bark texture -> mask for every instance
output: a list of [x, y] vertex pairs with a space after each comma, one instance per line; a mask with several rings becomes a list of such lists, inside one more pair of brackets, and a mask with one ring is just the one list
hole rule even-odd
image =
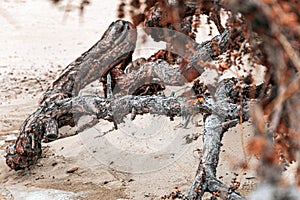
[[58, 134], [58, 128], [66, 125], [75, 126], [74, 120], [71, 114], [62, 116], [59, 118], [51, 117], [48, 111], [52, 109], [53, 103], [63, 99], [77, 96], [79, 91], [88, 84], [100, 78], [117, 65], [124, 65], [130, 61], [131, 61], [131, 56], [135, 48], [136, 32], [131, 23], [120, 20], [112, 23], [99, 41], [92, 47], [73, 62], [67, 66], [64, 72], [60, 75], [58, 79], [54, 81], [44, 94], [40, 102], [40, 107], [25, 120], [20, 130], [20, 135], [15, 143], [7, 147], [6, 163], [13, 169], [23, 169], [34, 163], [41, 155], [41, 142], [44, 136], [46, 140], [53, 140], [57, 138]]
[[[201, 159], [199, 165], [194, 182], [193, 183], [188, 196], [190, 200], [191, 199], [202, 199], [202, 197], [205, 192], [209, 192], [224, 199], [245, 199], [232, 188], [225, 185], [220, 181], [216, 177], [216, 171], [219, 159], [219, 155], [221, 146], [222, 137], [225, 131], [230, 127], [237, 124], [239, 121], [239, 115], [243, 115], [241, 111], [241, 106], [239, 106], [233, 101], [232, 94], [235, 87], [235, 82], [231, 79], [229, 79], [220, 83], [215, 92], [214, 99], [209, 102], [214, 108], [211, 114], [205, 116], [204, 125], [204, 131], [202, 153]], [[244, 118], [247, 118], [247, 109], [244, 109]], [[245, 101], [244, 104], [248, 104]]]
[[[234, 79], [225, 80], [219, 83], [214, 94], [207, 95], [202, 93], [205, 89], [195, 83], [194, 90], [201, 98], [194, 96], [183, 98], [176, 98], [172, 96], [150, 96], [164, 89], [164, 85], [182, 85], [188, 81], [192, 81], [204, 71], [203, 67], [206, 61], [210, 61], [221, 53], [225, 51], [229, 36], [228, 30], [209, 41], [199, 44], [195, 43], [192, 39], [186, 41], [180, 35], [176, 38], [179, 43], [171, 44], [167, 50], [179, 53], [179, 56], [188, 61], [181, 65], [175, 65], [160, 59], [155, 59], [151, 61], [143, 59], [132, 63], [124, 70], [131, 61], [131, 56], [135, 47], [136, 31], [130, 23], [120, 20], [111, 24], [99, 42], [68, 66], [60, 76], [46, 91], [37, 110], [25, 120], [20, 130], [20, 135], [15, 143], [7, 147], [6, 161], [9, 167], [16, 170], [23, 169], [35, 163], [42, 153], [41, 146], [42, 140], [51, 141], [58, 138], [59, 128], [65, 126], [75, 126], [80, 117], [84, 115], [90, 115], [97, 119], [103, 119], [113, 122], [116, 128], [123, 120], [126, 115], [130, 114], [133, 120], [137, 114], [149, 113], [168, 116], [171, 120], [177, 116], [190, 116], [196, 113], [201, 113], [205, 115], [205, 125], [203, 141], [203, 153], [196, 176], [188, 196], [178, 194], [178, 197], [189, 199], [201, 199], [204, 192], [210, 192], [229, 199], [242, 199], [241, 195], [235, 192], [235, 188], [228, 187], [215, 178], [223, 133], [229, 128], [239, 123], [240, 115], [244, 119], [248, 118], [248, 110], [249, 96], [242, 94], [244, 101], [238, 105], [236, 101], [239, 94], [236, 89], [238, 81]], [[100, 97], [91, 95], [77, 96], [80, 90], [90, 83], [104, 77], [107, 90], [107, 97]], [[180, 49], [180, 44], [188, 48]]]

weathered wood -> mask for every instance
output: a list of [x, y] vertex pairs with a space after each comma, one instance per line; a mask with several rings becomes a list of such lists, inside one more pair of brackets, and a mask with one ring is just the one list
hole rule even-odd
[[[133, 94], [137, 95], [148, 94], [148, 95], [155, 94], [159, 91], [164, 90], [166, 85], [174, 85], [178, 86], [183, 85], [188, 82], [194, 81], [197, 77], [201, 75], [204, 70], [205, 63], [211, 61], [221, 54], [225, 52], [229, 36], [229, 31], [226, 31], [220, 35], [216, 36], [211, 40], [199, 44], [183, 35], [179, 33], [178, 37], [182, 37], [182, 40], [187, 39], [180, 49], [171, 43], [167, 49], [169, 51], [161, 50], [152, 57], [148, 58], [148, 62], [144, 59], [138, 59], [126, 67], [125, 71], [113, 69], [112, 71], [112, 75], [114, 83], [114, 91], [115, 95], [120, 96], [128, 94]], [[187, 60], [188, 62], [182, 62], [178, 61], [178, 65], [171, 64], [167, 60], [167, 55], [170, 51], [174, 54], [178, 54], [177, 57], [178, 60]], [[192, 45], [187, 49], [188, 44]]]
[[41, 104], [55, 100], [77, 96], [80, 90], [90, 83], [106, 75], [107, 72], [118, 65], [126, 65], [131, 59], [132, 54], [135, 48], [136, 38], [137, 33], [132, 24], [125, 21], [119, 20], [112, 23], [99, 41], [87, 51], [73, 62], [67, 66], [63, 73], [52, 83], [43, 96], [40, 102]]
[[[70, 125], [74, 126], [79, 118], [84, 115], [92, 115], [99, 119], [103, 119], [114, 122], [116, 124], [121, 123], [125, 116], [130, 113], [133, 115], [148, 113], [165, 115], [171, 118], [182, 115], [182, 113], [188, 113], [188, 106], [183, 106], [184, 99], [177, 99], [173, 97], [155, 96], [125, 96], [118, 99], [112, 100], [91, 95], [87, 96], [82, 96], [53, 101], [46, 106], [41, 107], [32, 115], [28, 118], [34, 118], [35, 121], [31, 121], [32, 127], [29, 133], [25, 131], [20, 134], [16, 143], [7, 148], [7, 156], [6, 154], [7, 163], [11, 168], [16, 170], [25, 168], [34, 163], [39, 157], [41, 153], [41, 141], [43, 138], [45, 128], [49, 134], [57, 133], [59, 128], [66, 125]], [[194, 107], [196, 110], [197, 106], [195, 103]], [[209, 113], [210, 108], [207, 109]]]
[[[112, 122], [116, 125], [122, 122], [126, 114], [131, 114], [134, 120], [135, 115], [148, 113], [168, 116], [171, 120], [176, 116], [186, 116], [195, 113], [202, 113], [208, 115], [205, 120], [205, 128], [203, 154], [195, 180], [189, 194], [189, 199], [200, 199], [205, 192], [217, 193], [221, 196], [236, 199], [242, 199], [240, 195], [216, 179], [216, 169], [218, 162], [221, 140], [226, 127], [235, 125], [241, 109], [234, 101], [232, 95], [235, 81], [230, 80], [219, 85], [213, 97], [207, 96], [201, 101], [179, 98], [160, 96], [133, 96], [127, 94], [142, 94], [140, 87], [158, 87], [153, 90], [162, 90], [164, 85], [181, 85], [187, 82], [183, 73], [188, 73], [189, 68], [194, 67], [198, 72], [197, 76], [203, 72], [202, 62], [211, 60], [216, 56], [215, 47], [212, 43], [217, 44], [220, 52], [224, 52], [228, 39], [228, 31], [202, 44], [193, 43], [192, 48], [184, 50], [173, 49], [177, 46], [170, 45], [173, 51], [181, 53], [184, 58], [188, 58], [190, 62], [184, 69], [179, 66], [173, 67], [167, 62], [163, 60], [156, 60], [152, 62], [143, 62], [139, 65], [131, 69], [127, 69], [127, 73], [122, 72], [130, 59], [135, 46], [134, 42], [127, 42], [137, 36], [128, 22], [118, 21], [112, 24], [98, 43], [68, 66], [62, 74], [47, 90], [38, 109], [26, 119], [21, 129], [20, 134], [16, 142], [7, 148], [6, 162], [13, 170], [23, 169], [34, 163], [41, 156], [41, 142], [44, 137], [49, 141], [58, 138], [58, 129], [66, 125], [74, 126], [82, 115], [91, 115], [98, 119], [104, 119]], [[81, 89], [89, 83], [104, 76], [111, 71], [115, 84], [115, 93], [120, 97], [115, 99], [110, 94], [108, 99], [92, 95], [76, 97]], [[108, 87], [111, 91], [110, 77]]]
[[[189, 199], [201, 199], [204, 192], [219, 193], [221, 197], [229, 196], [233, 199], [242, 199], [239, 194], [216, 179], [216, 173], [222, 136], [226, 128], [237, 124], [241, 107], [234, 102], [234, 98], [230, 99], [236, 81], [230, 80], [221, 83], [218, 87], [214, 96], [205, 96], [200, 102], [196, 98], [192, 100], [188, 99], [160, 96], [134, 96], [130, 95], [152, 94], [164, 88], [164, 84], [173, 85], [182, 85], [186, 82], [193, 80], [203, 72], [203, 62], [209, 61], [219, 54], [225, 51], [229, 35], [227, 31], [209, 41], [199, 44], [189, 38], [187, 41], [183, 34], [177, 36], [177, 43], [169, 45], [167, 51], [178, 53], [181, 58], [190, 61], [184, 65], [174, 67], [164, 60], [156, 60], [152, 62], [145, 62], [124, 73], [124, 69], [130, 60], [135, 47], [136, 32], [129, 22], [117, 21], [110, 26], [98, 43], [68, 66], [59, 78], [48, 88], [41, 101], [39, 109], [26, 119], [21, 129], [20, 134], [16, 142], [7, 148], [6, 162], [13, 170], [23, 169], [34, 163], [41, 155], [41, 142], [43, 138], [50, 141], [58, 138], [58, 128], [68, 125], [74, 126], [82, 115], [91, 115], [98, 119], [104, 119], [112, 122], [116, 125], [121, 123], [127, 114], [131, 114], [133, 120], [137, 114], [146, 113], [164, 115], [170, 117], [191, 115], [195, 113], [202, 113], [208, 115], [205, 120], [205, 128], [203, 154], [195, 180], [189, 194]], [[111, 79], [109, 75], [107, 86], [109, 90], [109, 99], [91, 95], [76, 97], [81, 89], [91, 82], [101, 78], [105, 79], [108, 72], [113, 76], [114, 91], [119, 98], [112, 97]], [[154, 88], [152, 92], [148, 93], [149, 88]], [[191, 70], [196, 73], [191, 75]], [[242, 113], [247, 113], [246, 109]], [[187, 48], [179, 48], [183, 46]]]
[[215, 105], [214, 106], [213, 112], [205, 117], [204, 118], [204, 129], [203, 142], [202, 153], [199, 165], [196, 176], [189, 193], [189, 199], [193, 199], [200, 200], [205, 192], [210, 192], [218, 195], [223, 199], [243, 199], [243, 197], [232, 189], [228, 187], [221, 182], [216, 178], [216, 171], [218, 163], [222, 137], [224, 133], [228, 128], [229, 126], [233, 126], [239, 122], [238, 118], [241, 110], [241, 107], [237, 105], [234, 101], [232, 97], [232, 93], [234, 93], [234, 89], [235, 81], [231, 79], [220, 82], [217, 88], [214, 96], [214, 100], [210, 101], [211, 105]]
[[[59, 118], [59, 120], [55, 119], [44, 121], [45, 110], [56, 101], [77, 96], [80, 90], [92, 81], [105, 77], [107, 73], [114, 69], [122, 72], [127, 64], [131, 59], [132, 52], [134, 51], [136, 38], [136, 31], [129, 22], [119, 21], [112, 23], [99, 42], [68, 66], [64, 72], [52, 84], [47, 90], [40, 102], [40, 107], [31, 115], [25, 120], [20, 130], [20, 135], [15, 143], [7, 148], [7, 163], [11, 168], [16, 169], [23, 168], [33, 163], [41, 154], [41, 141], [44, 137], [47, 142], [58, 138], [58, 128], [66, 125], [75, 126], [76, 119], [70, 114]], [[146, 87], [154, 87], [154, 91], [161, 90], [162, 83], [175, 84], [181, 84], [185, 82], [182, 73], [185, 70], [170, 67], [164, 60], [159, 63], [155, 64], [145, 63], [145, 66], [140, 68], [138, 72], [134, 72], [121, 77], [119, 82], [115, 83], [120, 85], [120, 95], [131, 94], [128, 83], [133, 83], [127, 81], [134, 76], [136, 77], [136, 73], [143, 75], [140, 79], [145, 81], [143, 83], [136, 81], [135, 84], [146, 85]], [[187, 58], [191, 59], [193, 63], [204, 61], [212, 59], [214, 52], [214, 48], [210, 43], [216, 40], [215, 39], [202, 44], [195, 43], [195, 50], [196, 54], [188, 54]], [[148, 72], [150, 68], [158, 78], [162, 81], [154, 85], [151, 80], [147, 86], [147, 79], [150, 80]], [[220, 46], [226, 46], [226, 40], [218, 40]], [[141, 94], [144, 90], [138, 90], [132, 94]], [[204, 70], [199, 65], [199, 70]], [[145, 75], [146, 79], [142, 79]]]
[[151, 95], [155, 94], [159, 91], [164, 90], [166, 85], [182, 85], [187, 82], [183, 75], [182, 75], [178, 66], [173, 67], [167, 62], [163, 60], [157, 60], [152, 62], [147, 62], [143, 64], [135, 69], [129, 70], [125, 73], [118, 74], [118, 72], [114, 71], [112, 72], [114, 75], [115, 84], [114, 93], [116, 97], [130, 94], [137, 95]]
[[[201, 199], [205, 192], [209, 192], [224, 199], [244, 199], [241, 195], [236, 192], [236, 187], [229, 187], [225, 185], [216, 178], [216, 170], [218, 162], [222, 137], [228, 128], [238, 123], [242, 115], [243, 120], [249, 119], [248, 108], [249, 98], [257, 98], [259, 87], [254, 89], [255, 92], [246, 94], [250, 88], [245, 88], [245, 93], [236, 90], [235, 80], [227, 80], [220, 83], [216, 89], [216, 93], [208, 95], [201, 94], [199, 99], [190, 100], [161, 96], [133, 96], [128, 94], [142, 95], [147, 94], [154, 94], [158, 91], [164, 89], [164, 84], [181, 84], [185, 80], [192, 81], [202, 73], [206, 61], [210, 61], [226, 50], [229, 34], [221, 24], [220, 19], [221, 4], [219, 0], [205, 1], [180, 1], [172, 0], [153, 3], [148, 11], [145, 22], [146, 26], [165, 28], [160, 30], [151, 28], [146, 30], [154, 39], [168, 42], [166, 50], [167, 57], [177, 55], [187, 62], [178, 68], [170, 68], [169, 64], [164, 61], [158, 64], [157, 60], [143, 64], [133, 71], [128, 73], [123, 72], [124, 68], [131, 60], [131, 55], [135, 45], [135, 30], [131, 34], [132, 27], [129, 23], [121, 21], [115, 22], [104, 35], [100, 42], [67, 67], [64, 73], [55, 81], [45, 94], [37, 111], [27, 118], [20, 131], [20, 135], [16, 143], [7, 148], [7, 164], [14, 169], [22, 169], [33, 163], [39, 156], [41, 152], [41, 141], [44, 136], [48, 139], [55, 139], [58, 134], [58, 128], [67, 125], [75, 125], [81, 115], [92, 115], [99, 119], [109, 120], [117, 124], [121, 122], [127, 114], [132, 113], [132, 120], [136, 114], [148, 113], [165, 115], [171, 118], [175, 116], [189, 115], [194, 112], [205, 113], [202, 155], [195, 179], [188, 196], [176, 192], [177, 197], [184, 199]], [[296, 154], [294, 150], [299, 148], [299, 143], [292, 137], [287, 136], [290, 131], [283, 129], [299, 130], [296, 114], [290, 115], [288, 112], [297, 107], [298, 98], [289, 99], [292, 92], [284, 97], [275, 93], [282, 90], [291, 89], [294, 83], [298, 83], [298, 77], [292, 82], [291, 74], [295, 74], [295, 70], [299, 71], [299, 59], [293, 47], [298, 38], [294, 31], [283, 24], [276, 24], [269, 12], [272, 6], [268, 7], [264, 4], [250, 1], [247, 5], [240, 1], [231, 1], [232, 11], [248, 21], [241, 19], [240, 30], [244, 29], [242, 23], [251, 28], [247, 31], [237, 31], [236, 33], [248, 33], [243, 35], [251, 43], [247, 34], [254, 30], [262, 39], [262, 43], [266, 51], [262, 51], [263, 63], [267, 66], [271, 84], [279, 87], [273, 87], [273, 96], [281, 101], [270, 105], [267, 113], [270, 120], [270, 129], [264, 127], [262, 133], [268, 136], [268, 147], [263, 150], [272, 151], [274, 146], [279, 146], [278, 142], [274, 144], [274, 133], [279, 131], [276, 136], [284, 136], [280, 143], [285, 145], [281, 155], [286, 154], [285, 160], [290, 161], [295, 160]], [[276, 156], [269, 153], [262, 154], [262, 169], [264, 181], [252, 195], [251, 199], [257, 199], [263, 196], [267, 199], [297, 199], [299, 192], [296, 187], [282, 188], [282, 184], [279, 180], [281, 169], [275, 161]], [[221, 35], [208, 42], [199, 45], [195, 43], [192, 22], [193, 17], [199, 17], [196, 12], [207, 15], [216, 25]], [[105, 78], [107, 73], [112, 73], [114, 84], [119, 90], [113, 89], [121, 97], [114, 99], [109, 80], [104, 86], [109, 88], [108, 98], [102, 98], [95, 96], [88, 96], [76, 97], [80, 89], [90, 82], [100, 78]], [[280, 10], [280, 6], [274, 3], [276, 10]], [[260, 11], [258, 15], [253, 15], [253, 11]], [[288, 75], [285, 81], [282, 74]], [[293, 90], [296, 92], [299, 88], [295, 86]], [[183, 34], [174, 33], [174, 29]], [[237, 25], [230, 25], [234, 30]], [[236, 45], [242, 50], [243, 45]], [[291, 107], [284, 111], [286, 105]], [[138, 79], [133, 78], [137, 76], [143, 77]], [[297, 9], [290, 9], [294, 13]], [[243, 102], [238, 101], [243, 98]]]
[[[112, 23], [99, 41], [95, 45], [69, 65], [63, 73], [52, 84], [47, 90], [41, 99], [39, 108], [25, 120], [20, 130], [20, 134], [15, 143], [7, 147], [6, 163], [13, 169], [22, 169], [33, 163], [41, 154], [41, 142], [45, 135], [47, 140], [54, 140], [57, 136], [58, 128], [66, 125], [75, 126], [75, 122], [72, 114], [64, 115], [57, 120], [53, 115], [48, 113], [46, 109], [51, 109], [52, 103], [63, 99], [77, 96], [79, 91], [88, 84], [106, 75], [106, 73], [116, 66], [119, 65], [124, 65], [128, 63], [135, 48], [136, 36], [136, 31], [129, 22], [119, 20]], [[48, 118], [45, 122], [45, 114]]]
[[[202, 101], [198, 102], [198, 106], [197, 111], [202, 112], [201, 108], [205, 108], [204, 117], [204, 123], [203, 146], [199, 148], [201, 150], [200, 155], [200, 159], [198, 169], [193, 183], [188, 195], [183, 194], [180, 190], [172, 193], [171, 197], [186, 200], [201, 200], [205, 192], [208, 192], [223, 199], [230, 199], [235, 200], [246, 199], [236, 191], [238, 185], [227, 186], [216, 178], [216, 174], [219, 158], [221, 143], [223, 135], [229, 128], [234, 126], [240, 122], [240, 119], [245, 120], [249, 120], [249, 103], [251, 98], [255, 98], [255, 94], [262, 90], [262, 85], [255, 87], [241, 87], [241, 83], [236, 79], [227, 79], [220, 82], [216, 87], [216, 91], [214, 95], [207, 93], [204, 85], [196, 83], [194, 87], [195, 92], [198, 97], [201, 97]], [[238, 100], [240, 105], [237, 105], [237, 98]]]

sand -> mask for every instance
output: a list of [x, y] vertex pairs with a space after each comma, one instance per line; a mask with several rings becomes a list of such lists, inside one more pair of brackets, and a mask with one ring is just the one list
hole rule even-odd
[[[116, 20], [116, 11], [118, 0], [93, 1], [81, 18], [76, 9], [66, 15], [63, 6], [55, 7], [47, 1], [16, 0], [16, 1], [0, 1], [0, 22], [1, 26], [0, 37], [0, 172], [0, 199], [121, 199], [160, 199], [161, 196], [169, 194], [177, 187], [186, 193], [190, 187], [198, 165], [199, 157], [196, 150], [201, 148], [201, 138], [202, 128], [201, 116], [196, 116], [186, 129], [181, 126], [185, 119], [177, 118], [172, 122], [166, 117], [145, 115], [121, 125], [119, 130], [112, 131], [102, 137], [98, 136], [111, 128], [112, 124], [102, 121], [94, 127], [74, 136], [58, 140], [51, 143], [44, 144], [43, 156], [36, 165], [27, 170], [21, 171], [12, 171], [5, 165], [4, 151], [6, 146], [16, 139], [18, 131], [22, 123], [38, 106], [38, 101], [47, 87], [64, 68], [97, 41], [112, 21]], [[253, 134], [251, 123], [245, 123], [232, 129], [225, 134], [218, 169], [218, 177], [229, 185], [236, 172], [241, 183], [240, 192], [247, 195], [256, 182], [254, 167], [257, 159], [243, 153], [247, 141]], [[200, 134], [198, 139], [186, 144], [185, 135]], [[238, 166], [246, 159], [251, 168], [243, 170]], [[66, 133], [73, 131], [66, 128], [62, 131]], [[99, 86], [95, 85], [91, 91], [96, 91]], [[66, 172], [71, 169], [76, 170], [70, 174]], [[181, 90], [175, 87], [170, 90]]]

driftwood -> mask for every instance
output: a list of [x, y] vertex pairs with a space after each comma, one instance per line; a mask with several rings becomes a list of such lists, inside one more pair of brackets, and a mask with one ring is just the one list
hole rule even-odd
[[[215, 100], [211, 102], [216, 106], [213, 113], [205, 117], [204, 124], [204, 131], [203, 142], [202, 155], [197, 172], [196, 177], [193, 183], [189, 193], [189, 199], [201, 199], [203, 194], [208, 191], [211, 193], [221, 197], [223, 199], [243, 199], [240, 194], [236, 193], [235, 190], [237, 188], [231, 188], [225, 185], [216, 178], [216, 170], [218, 163], [222, 137], [225, 131], [227, 131], [229, 127], [235, 125], [239, 122], [238, 117], [243, 114], [239, 112], [241, 111], [240, 106], [233, 102], [232, 93], [234, 90], [234, 86], [235, 84], [233, 80], [227, 80], [220, 83], [216, 90], [215, 95], [214, 94]], [[242, 117], [247, 120], [247, 114]], [[248, 109], [244, 108], [244, 112]]]
[[73, 115], [66, 115], [59, 120], [52, 118], [45, 123], [44, 118], [47, 114], [46, 110], [51, 106], [54, 101], [77, 96], [79, 91], [88, 84], [100, 78], [117, 65], [126, 65], [131, 59], [132, 52], [134, 51], [136, 38], [136, 32], [131, 23], [119, 20], [110, 25], [108, 29], [97, 43], [68, 66], [58, 79], [54, 81], [50, 87], [48, 88], [40, 102], [40, 107], [31, 115], [24, 122], [20, 130], [20, 134], [16, 142], [7, 148], [6, 163], [13, 169], [22, 169], [32, 164], [41, 154], [41, 142], [44, 137], [48, 140], [56, 139], [58, 135], [57, 129], [65, 125], [76, 126], [72, 116]]
[[[172, 96], [141, 96], [141, 90], [131, 90], [130, 85], [134, 88], [157, 85], [163, 89], [163, 84], [183, 84], [185, 80], [183, 74], [188, 72], [189, 68], [199, 69], [197, 76], [203, 72], [203, 61], [209, 61], [216, 56], [216, 46], [211, 44], [217, 44], [219, 54], [224, 51], [229, 35], [226, 31], [212, 40], [201, 44], [194, 43], [189, 49], [181, 52], [184, 59], [188, 58], [190, 62], [182, 68], [172, 68], [169, 63], [159, 60], [149, 62], [143, 61], [124, 72], [125, 67], [131, 60], [131, 55], [134, 50], [136, 33], [131, 24], [123, 21], [117, 21], [112, 24], [101, 39], [89, 50], [69, 65], [59, 78], [49, 87], [40, 103], [40, 107], [26, 119], [20, 131], [20, 135], [15, 143], [7, 147], [6, 161], [9, 167], [16, 170], [23, 169], [35, 163], [42, 153], [41, 140], [51, 141], [57, 139], [59, 128], [66, 125], [74, 126], [82, 115], [90, 115], [98, 119], [103, 119], [113, 122], [116, 128], [129, 113], [133, 120], [137, 114], [151, 113], [168, 116], [171, 120], [177, 116], [187, 116], [197, 113], [205, 114], [205, 124], [203, 153], [195, 179], [188, 196], [177, 193], [178, 197], [190, 199], [201, 199], [204, 192], [210, 192], [231, 199], [243, 199], [235, 190], [236, 188], [228, 187], [215, 178], [220, 150], [222, 135], [228, 128], [237, 124], [241, 115], [244, 120], [248, 120], [248, 109], [249, 97], [252, 92], [241, 93], [244, 100], [238, 107], [235, 100], [237, 95], [237, 80], [231, 79], [220, 82], [215, 93], [210, 95], [200, 94], [202, 98], [191, 97], [183, 98], [176, 98]], [[92, 81], [105, 77], [108, 75], [107, 84], [107, 98], [90, 95], [84, 96], [77, 96], [79, 91]], [[133, 77], [139, 74], [142, 82], [134, 81]], [[111, 88], [111, 74], [117, 88]], [[199, 87], [197, 91], [204, 91]], [[152, 80], [157, 78], [158, 82]], [[135, 96], [130, 94], [140, 95]]]
[[[118, 20], [110, 25], [108, 29], [97, 43], [68, 66], [58, 79], [54, 81], [44, 94], [40, 102], [40, 107], [31, 115], [24, 122], [20, 130], [20, 134], [16, 142], [7, 148], [6, 163], [13, 169], [22, 169], [27, 167], [35, 162], [41, 154], [41, 140], [52, 141], [58, 137], [58, 128], [68, 125], [75, 126], [76, 122], [72, 115], [65, 115], [59, 119], [53, 117], [45, 122], [43, 118], [47, 115], [46, 110], [55, 102], [67, 98], [76, 97], [81, 89], [91, 82], [104, 77], [113, 69], [121, 70], [125, 68], [127, 64], [131, 61], [131, 56], [135, 47], [136, 35], [136, 31], [129, 22]], [[181, 75], [189, 71], [188, 67], [194, 67], [202, 71], [195, 76], [196, 78], [204, 69], [198, 64], [212, 59], [215, 55], [215, 47], [210, 43], [215, 43], [220, 46], [223, 51], [228, 41], [222, 39], [228, 37], [228, 32], [218, 36], [211, 41], [200, 44], [194, 42], [192, 47], [187, 50], [181, 50], [175, 49], [175, 51], [180, 52], [183, 57], [192, 60], [184, 70], [179, 68], [171, 70], [166, 68], [168, 64], [153, 68], [157, 76], [159, 74], [160, 80], [169, 80], [170, 84], [180, 81], [180, 85], [185, 80], [177, 78]], [[126, 81], [118, 81], [117, 84], [121, 86], [121, 95], [131, 94], [123, 91], [130, 91], [127, 85]], [[126, 76], [130, 78], [135, 72], [124, 75], [123, 71], [120, 80]], [[145, 67], [152, 65], [145, 63]], [[193, 41], [188, 40], [189, 44]]]
[[[124, 70], [120, 70], [112, 69], [112, 75], [114, 82], [114, 95], [119, 96], [130, 94], [138, 95], [145, 94], [149, 94], [147, 95], [155, 94], [159, 91], [164, 90], [166, 85], [180, 86], [192, 81], [203, 73], [206, 62], [212, 61], [214, 59], [219, 55], [225, 52], [229, 36], [229, 31], [225, 31], [224, 33], [215, 37], [208, 41], [199, 44], [182, 34], [176, 33], [177, 38], [181, 38], [183, 47], [187, 46], [190, 48], [181, 48], [171, 45], [168, 46], [166, 51], [159, 51], [157, 54], [161, 55], [162, 52], [163, 56], [169, 52], [177, 55], [178, 62], [175, 66], [166, 61], [166, 57], [159, 57], [149, 58], [147, 63], [146, 59], [141, 58], [134, 61]], [[158, 29], [153, 28], [153, 31]], [[152, 90], [148, 89], [152, 87]]]
[[87, 85], [92, 82], [99, 79], [104, 76], [113, 68], [119, 65], [126, 66], [131, 60], [132, 54], [135, 48], [136, 36], [136, 28], [135, 30], [130, 22], [119, 20], [110, 25], [108, 29], [97, 43], [86, 52], [84, 53], [72, 63], [66, 67], [65, 71], [52, 84], [47, 90], [41, 99], [40, 104], [51, 101], [65, 98], [77, 96], [79, 91]]

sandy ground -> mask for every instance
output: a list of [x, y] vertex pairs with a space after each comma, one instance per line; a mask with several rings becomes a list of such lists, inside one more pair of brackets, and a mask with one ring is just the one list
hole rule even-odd
[[[23, 121], [37, 108], [39, 99], [48, 85], [62, 70], [66, 66], [96, 42], [112, 21], [116, 19], [117, 0], [103, 1], [93, 1], [82, 19], [76, 10], [65, 15], [63, 6], [54, 7], [48, 1], [26, 0], [19, 0], [11, 1], [5, 0], [0, 3], [0, 100], [0, 199], [129, 199], [157, 199], [173, 191], [175, 187], [187, 192], [191, 184], [197, 168], [199, 158], [195, 150], [201, 147], [201, 136], [189, 144], [185, 144], [185, 136], [202, 133], [201, 116], [196, 116], [186, 129], [182, 128], [183, 119], [178, 118], [171, 122], [167, 118], [156, 116], [138, 116], [135, 121], [121, 125], [119, 130], [110, 132], [101, 138], [99, 135], [113, 126], [107, 122], [102, 121], [94, 127], [83, 132], [78, 135], [62, 139], [44, 145], [43, 158], [29, 170], [19, 171], [11, 171], [5, 164], [4, 154], [5, 147], [14, 140]], [[241, 184], [240, 193], [247, 194], [252, 189], [256, 180], [254, 170], [242, 170], [239, 166], [245, 159], [249, 162], [249, 166], [253, 169], [257, 159], [243, 154], [243, 150], [249, 137], [253, 134], [250, 123], [245, 123], [241, 126], [235, 127], [225, 134], [218, 170], [218, 177], [229, 185], [235, 173]], [[67, 127], [63, 132], [72, 132]], [[73, 173], [66, 172], [73, 168]]]

